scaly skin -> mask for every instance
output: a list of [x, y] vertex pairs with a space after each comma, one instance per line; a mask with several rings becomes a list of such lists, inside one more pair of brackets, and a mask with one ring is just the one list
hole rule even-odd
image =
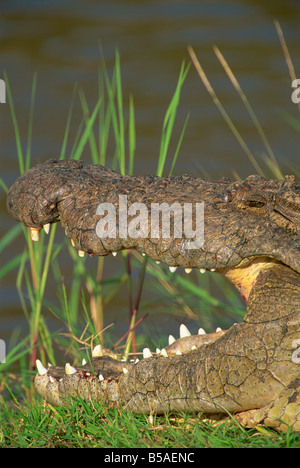
[[[247, 303], [247, 312], [242, 322], [234, 325], [226, 332], [182, 338], [158, 355], [147, 357], [136, 363], [120, 362], [107, 356], [93, 357], [91, 364], [75, 368], [67, 365], [65, 369], [53, 367], [46, 369], [38, 362], [39, 373], [34, 381], [37, 389], [51, 404], [63, 405], [67, 395], [104, 400], [109, 404], [124, 404], [133, 412], [160, 413], [185, 409], [206, 414], [234, 413], [245, 426], [263, 424], [285, 431], [288, 426], [300, 432], [300, 242], [300, 188], [290, 176], [283, 181], [272, 181], [252, 176], [241, 182], [222, 181], [214, 182], [187, 176], [162, 179], [155, 177], [123, 177], [111, 170], [74, 161], [58, 162], [51, 160], [30, 170], [17, 180], [10, 190], [8, 197], [8, 207], [12, 214], [29, 228], [34, 237], [44, 225], [60, 220], [80, 253], [104, 255], [126, 248], [134, 248], [172, 267], [211, 269], [226, 276], [237, 286]], [[151, 203], [204, 203], [204, 244], [199, 248], [188, 251], [185, 247], [192, 238], [166, 239], [153, 237], [139, 238], [99, 238], [95, 232], [100, 216], [96, 214], [99, 203], [110, 202], [118, 208], [119, 194], [128, 195], [128, 204], [141, 201], [149, 208]], [[171, 217], [171, 233], [175, 220]]]

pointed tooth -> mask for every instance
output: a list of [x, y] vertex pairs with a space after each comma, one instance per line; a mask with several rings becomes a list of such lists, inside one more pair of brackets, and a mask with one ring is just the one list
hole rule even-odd
[[47, 370], [43, 365], [40, 360], [37, 359], [36, 361], [36, 365], [39, 375], [43, 376], [44, 375], [47, 373]]
[[144, 360], [145, 358], [149, 358], [152, 357], [152, 354], [149, 348], [144, 348], [143, 351], [143, 356]]
[[223, 330], [219, 327], [217, 327], [216, 330], [216, 332], [220, 332]]
[[84, 357], [82, 360], [82, 366], [86, 365], [87, 363], [86, 359]]
[[169, 269], [171, 273], [172, 273], [176, 272], [177, 268], [176, 266], [170, 266]]
[[113, 251], [115, 252], [112, 252], [112, 254], [114, 257], [117, 256], [117, 252]]
[[191, 348], [191, 350], [196, 350], [197, 348], [194, 344]]
[[209, 270], [212, 272], [214, 272], [216, 270], [213, 268]]
[[75, 243], [73, 239], [71, 238], [70, 240], [73, 247], [75, 247]]
[[158, 348], [156, 348], [156, 353], [158, 356], [161, 352], [162, 351]]
[[40, 230], [36, 228], [29, 228], [29, 232], [30, 234], [31, 240], [36, 242], [39, 241], [39, 234]]
[[76, 373], [77, 371], [77, 369], [72, 366], [68, 363], [66, 363], [65, 367], [65, 371], [67, 375], [71, 375]]
[[187, 325], [181, 324], [180, 327], [180, 338], [186, 337], [187, 336], [191, 336], [191, 333], [190, 332], [186, 326]]
[[49, 376], [50, 382], [53, 383], [55, 382], [55, 379], [51, 376]]
[[46, 223], [48, 224], [43, 225], [43, 228], [46, 234], [49, 234], [50, 228], [50, 223]]
[[103, 356], [103, 353], [102, 346], [99, 344], [95, 346], [92, 352], [92, 357], [96, 357]]
[[139, 359], [137, 357], [136, 360], [133, 362], [138, 363], [139, 361]]
[[185, 273], [189, 274], [190, 272], [191, 274], [192, 269], [193, 268], [185, 268]]
[[156, 264], [160, 264], [160, 261], [156, 261]]
[[79, 257], [84, 257], [85, 253], [85, 251], [79, 250], [78, 249], [78, 253]]
[[165, 348], [162, 349], [160, 354], [164, 357], [168, 357], [168, 356], [167, 352]]
[[203, 328], [199, 328], [198, 333], [198, 335], [205, 335], [206, 333], [204, 329]]
[[173, 335], [169, 335], [168, 339], [168, 343], [169, 345], [173, 344], [176, 340]]
[[142, 256], [146, 256], [146, 253], [142, 252]]
[[203, 274], [206, 272], [206, 269], [201, 268], [200, 270], [199, 268], [200, 273]]
[[123, 372], [124, 374], [128, 373], [128, 369], [125, 367], [123, 367]]
[[99, 380], [100, 382], [105, 380], [102, 374], [99, 374]]
[[176, 355], [182, 355], [182, 352], [179, 350], [177, 350], [176, 353]]

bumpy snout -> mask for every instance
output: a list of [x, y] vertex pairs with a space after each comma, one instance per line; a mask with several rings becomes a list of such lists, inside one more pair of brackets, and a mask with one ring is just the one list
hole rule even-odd
[[[19, 177], [11, 187], [8, 193], [7, 202], [8, 211], [19, 221], [29, 228], [33, 240], [38, 240], [38, 232], [44, 227], [47, 233], [49, 230], [50, 224], [59, 220], [58, 204], [68, 196], [70, 189], [69, 185], [65, 183], [63, 175], [63, 162], [58, 163], [58, 161], [51, 159], [44, 163], [34, 167]], [[81, 167], [81, 163], [74, 161], [74, 168]]]

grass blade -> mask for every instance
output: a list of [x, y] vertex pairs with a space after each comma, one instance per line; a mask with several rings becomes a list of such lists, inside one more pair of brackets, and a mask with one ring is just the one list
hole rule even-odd
[[35, 97], [36, 93], [37, 75], [38, 74], [34, 73], [32, 85], [31, 100], [29, 117], [28, 132], [28, 137], [26, 153], [25, 158], [25, 170], [28, 170], [30, 167], [31, 147], [32, 141], [33, 116], [34, 106]]
[[274, 170], [276, 175], [280, 180], [283, 176], [273, 151], [260, 123], [259, 122], [246, 96], [242, 90], [237, 80], [228, 64], [220, 50], [215, 46], [214, 51], [217, 57], [224, 69], [231, 82], [239, 95], [249, 114], [254, 124], [256, 129], [262, 140], [264, 144], [270, 160], [272, 166]]
[[134, 97], [130, 96], [129, 107], [129, 165], [128, 172], [131, 176], [133, 174], [134, 158], [136, 146], [135, 124], [135, 120], [134, 107], [133, 98]]
[[189, 66], [185, 68], [185, 65], [183, 61], [181, 68], [176, 88], [174, 94], [168, 107], [165, 116], [163, 124], [163, 128], [161, 138], [161, 142], [159, 156], [158, 164], [156, 174], [161, 177], [163, 173], [172, 133], [176, 116], [178, 105], [179, 105], [181, 90], [189, 69]]
[[24, 170], [25, 170], [23, 154], [19, 129], [18, 123], [14, 107], [12, 95], [8, 78], [6, 72], [4, 72], [4, 76], [5, 80], [7, 96], [11, 114], [15, 135], [16, 144], [17, 148], [17, 154], [19, 166], [20, 174], [23, 174]]
[[73, 159], [75, 160], [79, 160], [87, 141], [90, 137], [94, 123], [98, 113], [101, 103], [101, 99], [99, 99], [96, 104], [91, 116], [86, 122], [86, 126], [81, 136], [74, 154], [73, 155]]
[[196, 56], [195, 53], [191, 47], [188, 47], [188, 50], [193, 63], [198, 74], [211, 97], [213, 101], [216, 105], [224, 119], [243, 149], [259, 175], [264, 176], [263, 172], [244, 140], [234, 124], [223, 106], [219, 100], [214, 90]]

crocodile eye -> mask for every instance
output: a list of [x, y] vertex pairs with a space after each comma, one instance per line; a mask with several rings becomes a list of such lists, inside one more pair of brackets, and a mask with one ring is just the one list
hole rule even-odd
[[233, 195], [231, 191], [229, 190], [227, 190], [224, 194], [224, 201], [227, 202], [231, 202], [233, 199]]
[[265, 205], [265, 202], [258, 201], [254, 200], [249, 200], [247, 203], [249, 207], [261, 208], [262, 207]]

